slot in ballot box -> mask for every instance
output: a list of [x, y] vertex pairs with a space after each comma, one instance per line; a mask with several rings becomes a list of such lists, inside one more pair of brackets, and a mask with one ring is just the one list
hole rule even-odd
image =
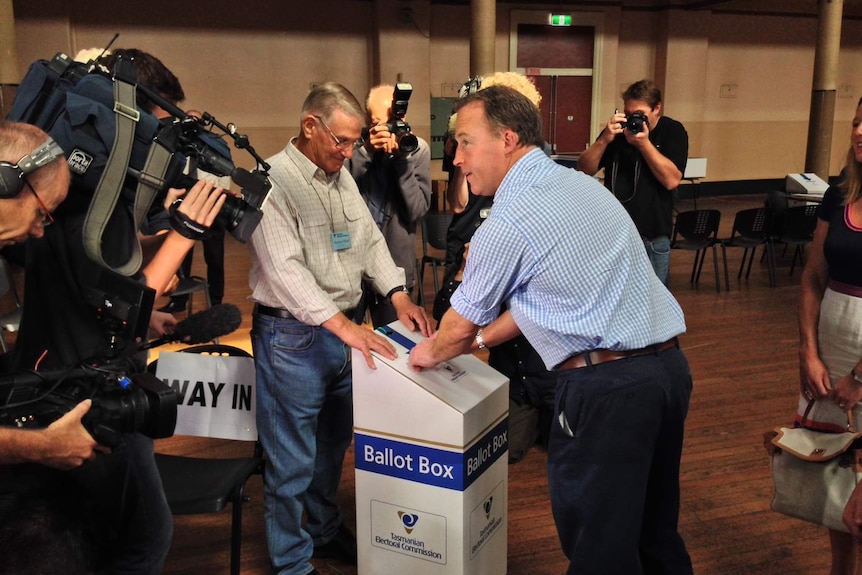
[[354, 349], [352, 358], [355, 448], [358, 564], [359, 575], [406, 573], [411, 575], [442, 574], [502, 575], [506, 573], [507, 543], [508, 433], [508, 379], [473, 355], [463, 355], [419, 374], [408, 367], [408, 351], [423, 336], [396, 322], [377, 330], [390, 338], [399, 356], [393, 361], [374, 354], [376, 370], [369, 369], [362, 354]]

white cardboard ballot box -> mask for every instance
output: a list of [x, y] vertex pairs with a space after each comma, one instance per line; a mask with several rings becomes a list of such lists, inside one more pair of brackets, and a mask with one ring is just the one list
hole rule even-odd
[[785, 184], [785, 191], [789, 194], [806, 194], [823, 195], [827, 190], [829, 186], [827, 182], [823, 181], [820, 177], [813, 173], [795, 173], [786, 175]]
[[503, 575], [507, 571], [508, 407], [508, 379], [473, 355], [464, 355], [419, 374], [408, 367], [408, 350], [422, 335], [408, 330], [398, 321], [384, 328], [399, 356], [391, 361], [374, 354], [376, 370], [369, 369], [361, 352], [352, 351], [358, 558], [358, 575], [401, 573], [413, 575], [444, 574]]

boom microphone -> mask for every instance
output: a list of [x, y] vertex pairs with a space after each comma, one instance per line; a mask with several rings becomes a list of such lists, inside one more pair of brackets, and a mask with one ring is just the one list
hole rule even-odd
[[210, 341], [217, 337], [229, 334], [239, 328], [242, 321], [241, 312], [237, 306], [230, 304], [217, 304], [205, 310], [193, 314], [176, 324], [174, 333], [152, 340], [139, 347], [140, 350], [147, 350], [167, 343], [178, 342], [189, 344], [198, 344]]

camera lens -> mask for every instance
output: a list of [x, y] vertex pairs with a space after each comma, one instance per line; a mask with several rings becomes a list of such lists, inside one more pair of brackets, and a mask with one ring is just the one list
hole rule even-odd
[[643, 129], [644, 124], [649, 125], [648, 121], [646, 117], [643, 113], [639, 112], [634, 112], [627, 120], [626, 125], [626, 129], [633, 134], [640, 133]]
[[414, 134], [410, 133], [406, 133], [398, 138], [398, 143], [399, 147], [403, 152], [407, 154], [411, 154], [418, 149], [418, 138]]

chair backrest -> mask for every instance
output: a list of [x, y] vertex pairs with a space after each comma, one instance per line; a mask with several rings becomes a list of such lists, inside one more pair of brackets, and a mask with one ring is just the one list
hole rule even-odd
[[453, 213], [439, 212], [429, 212], [422, 218], [423, 251], [423, 255], [427, 255], [427, 245], [436, 249], [445, 251], [447, 247], [447, 232], [453, 217]]
[[701, 240], [716, 239], [720, 222], [721, 214], [720, 210], [708, 210], [704, 209], [679, 212], [676, 217], [673, 238], [675, 241], [680, 236], [687, 240]]
[[[176, 434], [248, 441], [256, 441], [254, 365], [251, 354], [237, 347], [217, 344], [206, 344], [183, 349], [178, 353], [163, 352], [159, 359], [151, 363], [147, 368], [178, 391], [178, 399]], [[184, 357], [188, 354], [200, 354], [212, 356], [205, 358]]]
[[818, 204], [809, 204], [799, 206], [789, 207], [784, 211], [779, 240], [790, 240], [803, 241], [810, 240], [813, 236], [817, 221]]
[[765, 237], [768, 230], [769, 222], [769, 210], [765, 207], [761, 207], [738, 211], [736, 215], [734, 221], [731, 239], [737, 235], [747, 238], [760, 239]]

